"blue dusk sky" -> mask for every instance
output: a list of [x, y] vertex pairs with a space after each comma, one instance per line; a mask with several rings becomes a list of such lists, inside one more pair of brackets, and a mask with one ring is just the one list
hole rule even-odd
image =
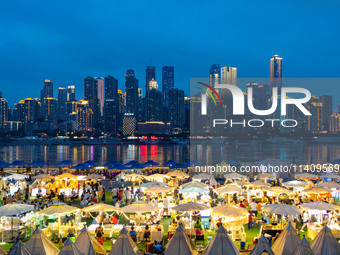
[[[239, 77], [269, 77], [269, 58], [276, 53], [283, 57], [283, 77], [327, 77], [339, 78], [340, 14], [340, 2], [335, 0], [255, 1], [251, 0], [227, 1], [184, 1], [140, 0], [114, 1], [95, 0], [56, 1], [36, 0], [32, 1], [0, 1], [0, 8], [0, 90], [11, 105], [25, 97], [39, 97], [44, 78], [53, 80], [55, 85], [55, 98], [58, 86], [76, 85], [78, 99], [83, 98], [83, 80], [87, 75], [104, 77], [110, 74], [119, 79], [119, 88], [124, 90], [124, 77], [127, 69], [134, 69], [141, 88], [145, 89], [145, 69], [147, 65], [156, 66], [156, 78], [161, 88], [161, 66], [172, 64], [175, 68], [175, 87], [183, 89], [189, 95], [190, 77], [208, 77], [210, 64], [216, 63], [222, 66], [237, 66]], [[326, 86], [311, 85], [310, 90], [314, 95], [330, 94], [334, 96], [334, 105], [340, 102], [339, 87], [335, 84]]]

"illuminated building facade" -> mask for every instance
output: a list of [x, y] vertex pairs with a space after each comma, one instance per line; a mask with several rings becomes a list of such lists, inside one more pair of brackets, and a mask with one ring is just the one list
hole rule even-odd
[[136, 131], [136, 118], [133, 114], [129, 113], [125, 113], [123, 119], [123, 134], [124, 136], [133, 135]]
[[281, 57], [278, 55], [274, 55], [270, 60], [270, 82], [271, 90], [272, 92], [272, 88], [277, 87], [278, 89], [278, 95], [282, 94], [281, 93], [282, 83], [282, 57]]
[[80, 100], [77, 109], [77, 130], [80, 131], [90, 131], [92, 130], [93, 112], [88, 101], [86, 100]]

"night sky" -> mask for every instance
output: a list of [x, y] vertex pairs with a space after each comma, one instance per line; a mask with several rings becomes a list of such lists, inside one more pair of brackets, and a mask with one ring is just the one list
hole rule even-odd
[[[39, 97], [44, 78], [53, 80], [55, 85], [55, 98], [58, 86], [76, 85], [78, 100], [83, 97], [83, 80], [87, 75], [104, 77], [110, 74], [119, 79], [119, 88], [124, 89], [124, 77], [127, 69], [134, 69], [141, 88], [145, 88], [145, 69], [147, 65], [156, 66], [156, 79], [161, 86], [161, 66], [166, 65], [175, 65], [175, 87], [182, 88], [188, 94], [191, 77], [207, 77], [210, 65], [216, 62], [222, 66], [237, 66], [239, 77], [269, 77], [269, 58], [276, 53], [283, 57], [283, 77], [339, 77], [340, 41], [339, 29], [340, 25], [340, 2], [335, 0], [273, 1], [182, 1], [148, 1], [96, 1], [92, 0], [66, 1], [25, 1], [0, 1], [0, 72], [1, 76], [0, 89], [11, 106], [24, 97]], [[311, 85], [310, 89], [314, 95], [332, 94], [336, 104], [340, 102], [339, 86], [335, 85], [321, 86]]]

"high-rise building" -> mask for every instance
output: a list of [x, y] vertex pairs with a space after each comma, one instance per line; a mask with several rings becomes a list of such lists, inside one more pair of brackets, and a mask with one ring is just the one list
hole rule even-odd
[[212, 64], [210, 68], [209, 76], [210, 82], [210, 86], [214, 87], [214, 85], [219, 83], [220, 75], [220, 69], [219, 64]]
[[45, 79], [44, 82], [44, 87], [41, 91], [41, 100], [42, 104], [44, 102], [44, 98], [53, 97], [53, 81], [49, 80], [50, 79]]
[[277, 87], [278, 89], [278, 95], [282, 94], [281, 93], [282, 83], [282, 57], [281, 57], [278, 55], [274, 55], [270, 60], [270, 82], [271, 90], [272, 92], [272, 88]]
[[92, 122], [93, 112], [90, 106], [89, 101], [84, 100], [80, 100], [77, 109], [77, 130], [82, 131], [91, 131], [92, 129]]
[[249, 87], [253, 88], [252, 89], [252, 100], [254, 108], [258, 110], [264, 110], [268, 109], [269, 102], [270, 98], [270, 90], [269, 85], [256, 83], [257, 82], [251, 82], [246, 85], [248, 90]]
[[75, 87], [74, 85], [70, 85], [69, 87], [68, 85], [67, 92], [67, 102], [76, 101]]
[[169, 117], [172, 129], [173, 128], [181, 128], [184, 126], [185, 122], [185, 108], [184, 91], [176, 88], [169, 91]]
[[324, 95], [320, 97], [320, 101], [322, 104], [322, 110], [321, 115], [323, 127], [323, 130], [328, 131], [329, 129], [330, 122], [330, 118], [333, 112], [333, 109], [332, 96], [328, 95]]
[[153, 79], [149, 81], [149, 86], [148, 87], [149, 89], [147, 91], [154, 89], [158, 90], [158, 85], [157, 81], [156, 81]]
[[163, 66], [162, 71], [162, 88], [163, 104], [164, 106], [168, 106], [169, 104], [169, 91], [172, 89], [174, 89], [174, 67], [172, 66]]
[[42, 116], [41, 111], [42, 113], [41, 106], [42, 108], [41, 104], [38, 99], [27, 98], [19, 102], [19, 104], [22, 104], [22, 113], [23, 119], [24, 124], [31, 124], [38, 120]]
[[98, 97], [99, 105], [100, 116], [103, 116], [104, 104], [105, 99], [104, 92], [104, 79], [100, 77], [96, 77], [97, 84], [97, 88], [98, 92], [97, 93]]
[[57, 129], [58, 115], [58, 106], [57, 99], [53, 98], [46, 98], [44, 99], [43, 110], [43, 119], [49, 123], [49, 130], [53, 130]]
[[7, 100], [2, 97], [2, 93], [0, 91], [0, 129], [4, 129], [6, 121], [8, 121], [8, 104]]
[[312, 114], [308, 116], [307, 117], [307, 126], [306, 128], [309, 133], [319, 133], [321, 132], [323, 128], [322, 121], [322, 103], [321, 103], [319, 98], [314, 96], [312, 96], [310, 100], [306, 105], [307, 110]]
[[145, 101], [146, 99], [146, 121], [162, 121], [162, 96], [161, 92], [154, 88], [153, 88], [148, 91], [147, 90]]
[[221, 84], [237, 85], [237, 68], [235, 67], [224, 66], [226, 67], [222, 67], [220, 72], [221, 78]]
[[58, 90], [58, 120], [64, 121], [67, 120], [67, 111], [66, 107], [67, 99], [67, 89], [62, 87], [59, 87]]
[[111, 99], [118, 100], [118, 80], [113, 77], [114, 76], [108, 75], [105, 79], [105, 99]]
[[149, 83], [151, 80], [155, 80], [156, 78], [155, 71], [155, 67], [153, 66], [147, 66], [146, 71], [146, 82], [145, 84], [146, 88], [145, 92], [147, 93], [149, 90]]
[[88, 105], [85, 107], [89, 107], [92, 111], [93, 115], [92, 120], [92, 124], [95, 125], [99, 123], [100, 119], [100, 109], [98, 97], [98, 91], [97, 80], [89, 76], [88, 77], [84, 79], [84, 100], [88, 102]]
[[123, 119], [123, 127], [122, 132], [124, 136], [126, 136], [134, 134], [136, 131], [136, 127], [137, 121], [136, 123], [136, 118], [133, 113], [125, 113]]
[[117, 104], [116, 100], [112, 99], [106, 99], [104, 107], [104, 128], [106, 133], [116, 134], [118, 130], [118, 125], [117, 127], [118, 121], [117, 108]]
[[134, 114], [135, 117], [138, 116], [138, 106], [139, 108], [138, 101], [139, 103], [138, 96], [138, 79], [136, 79], [135, 75], [134, 70], [127, 70], [126, 75], [125, 82], [126, 102], [126, 113], [130, 113]]

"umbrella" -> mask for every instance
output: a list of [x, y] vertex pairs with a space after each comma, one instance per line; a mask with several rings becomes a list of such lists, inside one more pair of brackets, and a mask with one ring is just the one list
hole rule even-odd
[[107, 168], [110, 170], [123, 170], [130, 169], [124, 165], [112, 165]]
[[292, 180], [294, 181], [289, 181], [282, 183], [283, 186], [288, 187], [304, 187], [310, 185], [306, 182], [297, 180]]
[[31, 166], [34, 166], [39, 167], [47, 165], [47, 163], [45, 161], [41, 160], [36, 160], [38, 161], [33, 161], [35, 162], [31, 163]]
[[239, 181], [238, 181], [226, 184], [226, 185], [237, 186], [244, 186], [252, 184], [248, 181], [241, 180]]
[[11, 165], [3, 161], [0, 161], [0, 168], [6, 168], [10, 166]]
[[132, 160], [128, 162], [123, 165], [128, 165], [139, 164], [139, 162], [135, 160]]
[[47, 179], [51, 178], [51, 175], [47, 174], [41, 174], [34, 176], [31, 178], [38, 179]]
[[335, 173], [327, 173], [320, 176], [320, 178], [337, 179], [340, 179], [340, 175]]
[[99, 203], [83, 208], [82, 211], [89, 212], [100, 212], [104, 213], [105, 212], [111, 212], [119, 210], [120, 209], [114, 206], [103, 203]]
[[290, 190], [280, 187], [276, 187], [278, 186], [274, 187], [271, 187], [263, 189], [268, 192], [271, 192], [277, 194], [293, 194], [294, 192]]
[[311, 187], [313, 188], [306, 189], [302, 191], [303, 193], [316, 194], [324, 194], [331, 193], [331, 190], [325, 188], [319, 187]]
[[29, 163], [22, 161], [16, 160], [14, 161], [9, 165], [14, 166], [22, 166], [27, 165], [25, 166], [29, 165]]
[[267, 183], [257, 180], [258, 181], [251, 182], [250, 184], [251, 186], [260, 187], [270, 187], [271, 185]]
[[242, 207], [230, 204], [222, 204], [224, 205], [217, 206], [212, 208], [211, 213], [213, 215], [229, 217], [233, 217], [246, 216], [248, 215], [248, 213], [247, 209], [243, 208]]
[[69, 173], [66, 173], [59, 175], [54, 178], [63, 179], [72, 179], [78, 177], [75, 175], [73, 175]]
[[187, 169], [187, 166], [177, 163], [178, 164], [173, 164], [168, 168], [171, 169]]
[[20, 174], [13, 174], [5, 177], [7, 179], [13, 179], [18, 180], [28, 178], [30, 177], [28, 175]]
[[88, 165], [93, 167], [98, 165], [100, 164], [91, 160], [87, 160], [89, 161], [83, 162], [84, 165]]
[[315, 187], [319, 187], [331, 189], [340, 189], [340, 184], [332, 182], [319, 182], [321, 183], [317, 183], [315, 186]]
[[214, 190], [214, 191], [220, 195], [228, 194], [239, 193], [243, 192], [243, 189], [237, 186], [223, 186], [221, 187]]
[[140, 201], [136, 201], [138, 202], [135, 202], [122, 208], [121, 209], [122, 212], [127, 213], [137, 213], [141, 214], [142, 213], [153, 212], [158, 210], [158, 208], [145, 202]]
[[68, 204], [59, 203], [55, 205], [52, 205], [49, 207], [41, 211], [39, 211], [39, 214], [52, 215], [65, 215], [69, 214], [74, 213], [79, 210], [79, 208], [67, 205]]
[[7, 204], [5, 205], [0, 207], [0, 217], [9, 216], [19, 215], [27, 212], [34, 211], [34, 205], [22, 204], [13, 203], [11, 204]]
[[148, 160], [148, 161], [142, 164], [145, 166], [158, 166], [159, 164], [159, 163], [152, 160]]
[[64, 166], [70, 166], [75, 164], [75, 163], [69, 160], [62, 160], [64, 161], [60, 161], [57, 165]]
[[300, 215], [301, 213], [300, 209], [299, 209], [295, 206], [290, 205], [286, 204], [272, 204], [268, 205], [264, 205], [263, 207], [263, 210], [269, 213], [279, 215], [287, 215], [285, 216], [292, 215]]
[[184, 189], [192, 187], [208, 188], [209, 186], [207, 184], [200, 182], [195, 181], [191, 181], [191, 182], [186, 183], [182, 185], [183, 190]]
[[159, 179], [163, 181], [164, 178], [168, 179], [172, 178], [166, 175], [160, 174], [151, 174], [153, 175], [145, 176], [145, 179], [152, 180], [159, 180]]
[[187, 188], [186, 188], [179, 190], [181, 193], [205, 193], [210, 191], [204, 188], [198, 187], [189, 187]]
[[340, 164], [340, 158], [336, 158], [338, 159], [332, 159], [334, 160], [330, 161], [330, 164], [335, 165]]
[[84, 179], [91, 180], [96, 180], [105, 178], [101, 175], [97, 174], [91, 174], [85, 177], [87, 178]]
[[295, 179], [317, 179], [319, 178], [318, 175], [313, 174], [309, 173], [300, 173], [302, 174], [297, 174], [295, 175]]
[[242, 175], [238, 173], [229, 173], [231, 174], [227, 174], [223, 176], [227, 179], [243, 179], [245, 178], [246, 180], [247, 176]]
[[203, 165], [199, 162], [194, 160], [192, 161], [188, 161], [190, 162], [185, 163], [185, 166], [201, 166]]
[[235, 159], [230, 158], [226, 160], [226, 163], [231, 166], [240, 166], [241, 165], [239, 161]]
[[193, 202], [187, 202], [189, 203], [181, 204], [172, 208], [173, 210], [180, 211], [189, 211], [187, 212], [196, 211], [200, 211], [209, 209], [210, 207], [206, 205]]
[[127, 180], [134, 179], [140, 179], [144, 178], [144, 176], [139, 174], [131, 173], [133, 174], [129, 174], [123, 177], [123, 179]]
[[157, 193], [164, 193], [171, 192], [172, 190], [172, 188], [168, 187], [159, 186], [155, 186], [153, 187], [148, 188], [144, 191], [146, 192], [159, 194]]
[[174, 164], [180, 164], [173, 160], [169, 160], [163, 163], [164, 166], [170, 166]]
[[206, 205], [193, 202], [187, 202], [189, 203], [181, 204], [172, 208], [173, 210], [178, 211], [189, 212], [190, 216], [190, 234], [191, 236], [192, 224], [192, 213], [195, 211], [200, 211], [209, 209], [211, 207]]
[[192, 179], [205, 180], [210, 179], [214, 177], [215, 176], [207, 173], [200, 173], [198, 174], [193, 176]]
[[143, 169], [146, 167], [144, 165], [139, 163], [134, 163], [136, 164], [125, 164], [125, 166], [129, 169]]
[[113, 187], [119, 188], [122, 187], [129, 187], [133, 185], [133, 182], [130, 181], [124, 182], [117, 181], [112, 183]]
[[92, 169], [93, 167], [91, 165], [82, 163], [80, 164], [78, 164], [72, 167], [72, 169], [76, 169], [85, 170]]
[[114, 165], [123, 165], [119, 162], [114, 160], [112, 161], [107, 162], [109, 163], [104, 164], [105, 167], [108, 167]]
[[306, 203], [301, 205], [301, 207], [302, 207], [315, 210], [329, 210], [327, 211], [335, 210], [339, 210], [340, 208], [340, 206], [335, 205], [331, 204], [321, 201], [315, 201], [317, 202]]
[[261, 173], [263, 174], [259, 174], [255, 176], [254, 177], [254, 178], [263, 179], [268, 179], [266, 178], [271, 179], [276, 178], [275, 175], [268, 173]]
[[179, 170], [175, 171], [172, 171], [167, 173], [166, 175], [169, 176], [179, 178], [189, 178], [189, 175], [181, 171], [177, 171]]
[[166, 183], [154, 182], [149, 182], [141, 184], [138, 186], [141, 188], [148, 188], [160, 186], [167, 187], [167, 184]]

